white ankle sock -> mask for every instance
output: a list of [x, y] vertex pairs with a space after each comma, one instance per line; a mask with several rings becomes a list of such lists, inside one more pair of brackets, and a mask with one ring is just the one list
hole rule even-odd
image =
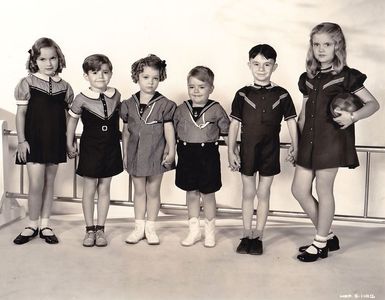
[[[36, 230], [38, 226], [38, 220], [29, 220], [27, 226], [25, 227], [30, 227], [35, 229]], [[31, 236], [33, 233], [34, 232], [30, 229], [24, 229], [21, 234], [24, 236]]]
[[49, 218], [41, 218], [41, 220], [40, 224], [41, 228], [50, 227], [48, 226], [49, 222]]
[[330, 232], [327, 237], [328, 240], [333, 238], [335, 236], [333, 232]]
[[317, 248], [322, 248], [326, 247], [327, 240], [328, 238], [327, 236], [325, 237], [317, 235], [316, 234], [314, 241], [313, 240], [313, 245], [309, 246], [306, 250], [306, 252], [313, 254], [317, 254], [318, 251], [317, 250], [314, 246], [319, 247]]
[[244, 229], [243, 231], [243, 235], [244, 239], [246, 237], [251, 239], [253, 235], [252, 230], [250, 229]]

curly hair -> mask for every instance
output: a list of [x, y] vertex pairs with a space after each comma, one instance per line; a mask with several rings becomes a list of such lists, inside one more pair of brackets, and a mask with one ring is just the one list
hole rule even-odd
[[134, 83], [137, 83], [139, 79], [139, 74], [143, 72], [145, 66], [150, 67], [151, 67], [159, 71], [159, 81], [163, 81], [167, 78], [166, 69], [166, 65], [167, 65], [165, 60], [162, 60], [157, 56], [153, 54], [149, 54], [148, 56], [140, 59], [133, 63], [131, 67], [131, 76]]
[[66, 66], [66, 63], [65, 58], [58, 44], [51, 39], [50, 38], [42, 37], [37, 40], [32, 46], [30, 50], [28, 50], [29, 56], [29, 57], [26, 64], [27, 71], [28, 69], [30, 73], [36, 73], [39, 69], [36, 62], [38, 57], [41, 55], [41, 49], [51, 47], [55, 49], [58, 57], [58, 67], [55, 73], [57, 74], [62, 72], [63, 68], [67, 67]]
[[347, 55], [346, 50], [346, 43], [344, 35], [340, 26], [334, 23], [325, 22], [320, 24], [319, 24], [313, 28], [310, 34], [309, 48], [307, 53], [306, 64], [306, 70], [309, 77], [312, 78], [316, 75], [317, 72], [320, 68], [320, 64], [314, 56], [313, 49], [313, 36], [316, 34], [320, 34], [324, 33], [328, 34], [335, 44], [334, 50], [335, 54], [332, 64], [335, 73], [339, 73], [347, 64], [346, 59]]

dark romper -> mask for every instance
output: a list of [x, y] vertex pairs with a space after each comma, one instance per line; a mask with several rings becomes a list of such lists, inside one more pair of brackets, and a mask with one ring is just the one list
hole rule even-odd
[[240, 172], [245, 175], [253, 176], [258, 170], [261, 176], [272, 176], [280, 173], [280, 142], [279, 135], [281, 127], [281, 121], [283, 116], [285, 121], [296, 117], [296, 111], [290, 95], [285, 89], [279, 86], [269, 84], [263, 87], [256, 85], [246, 86], [237, 91], [232, 104], [232, 108], [231, 117], [241, 122], [241, 140], [240, 151], [241, 163]]
[[150, 176], [157, 175], [175, 168], [172, 166], [167, 168], [161, 164], [163, 160], [163, 156], [166, 144], [164, 133], [164, 123], [168, 122], [172, 122], [174, 112], [176, 107], [175, 103], [157, 92], [144, 108], [142, 114], [140, 112], [140, 91], [127, 100], [123, 101], [121, 106], [120, 115], [124, 123], [128, 125], [129, 136], [127, 153], [128, 161], [128, 173], [134, 176]]
[[71, 116], [77, 118], [81, 117], [83, 125], [83, 130], [80, 141], [80, 145], [79, 162], [76, 173], [80, 176], [94, 178], [104, 178], [111, 177], [120, 173], [123, 171], [122, 157], [121, 153], [119, 124], [120, 94], [115, 88], [108, 88], [102, 95], [89, 89], [76, 96], [69, 112]]
[[[59, 77], [49, 77], [39, 73], [35, 73], [23, 78], [15, 88], [15, 96], [17, 105], [27, 105], [27, 109], [25, 117], [25, 138], [30, 147], [30, 151], [27, 155], [26, 162], [31, 162], [45, 164], [56, 164], [66, 162], [66, 112], [73, 99], [73, 92], [71, 86]], [[16, 164], [23, 164], [17, 160]]]
[[177, 107], [174, 116], [174, 124], [178, 140], [177, 149], [178, 161], [176, 171], [176, 185], [183, 190], [188, 191], [198, 190], [199, 192], [207, 194], [218, 191], [222, 185], [221, 181], [220, 156], [218, 149], [218, 140], [220, 136], [227, 136], [229, 128], [229, 119], [222, 106], [217, 102], [209, 99], [205, 106], [194, 116], [195, 110], [192, 101], [188, 100]]
[[313, 79], [309, 78], [305, 72], [300, 77], [298, 85], [300, 90], [307, 99], [305, 109], [305, 124], [299, 142], [298, 157], [297, 164], [305, 168], [314, 170], [321, 169], [343, 167], [356, 168], [359, 164], [357, 154], [355, 148], [355, 142], [354, 123], [342, 131], [338, 124], [334, 122], [329, 108], [331, 100], [338, 94], [344, 92], [355, 93], [364, 87], [363, 84], [367, 76], [356, 70], [345, 66], [341, 72], [337, 74], [332, 71], [317, 74]]

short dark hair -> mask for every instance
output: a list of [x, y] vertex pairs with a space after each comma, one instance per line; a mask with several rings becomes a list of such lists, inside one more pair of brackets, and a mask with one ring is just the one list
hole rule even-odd
[[102, 54], [94, 54], [85, 58], [85, 59], [82, 65], [83, 70], [86, 75], [89, 71], [98, 71], [102, 68], [100, 67], [104, 64], [108, 64], [109, 69], [112, 73], [113, 67], [108, 57]]
[[55, 73], [57, 74], [62, 72], [63, 68], [67, 67], [66, 66], [66, 63], [65, 58], [60, 48], [56, 42], [49, 38], [43, 37], [35, 41], [30, 50], [28, 50], [29, 54], [29, 57], [27, 61], [26, 66], [30, 73], [35, 73], [39, 71], [39, 69], [36, 62], [38, 57], [41, 55], [41, 49], [43, 48], [47, 48], [51, 47], [55, 49], [58, 57], [58, 67]]
[[206, 82], [212, 86], [213, 86], [214, 80], [214, 74], [212, 71], [212, 70], [207, 67], [203, 66], [197, 66], [190, 70], [190, 71], [187, 76], [187, 81], [190, 77], [194, 77], [203, 82]]
[[167, 65], [165, 60], [162, 60], [157, 56], [153, 54], [149, 54], [148, 56], [140, 59], [133, 63], [131, 67], [131, 76], [134, 83], [137, 83], [139, 80], [139, 74], [143, 72], [145, 66], [146, 67], [147, 66], [155, 69], [159, 71], [159, 80], [160, 82], [166, 79], [167, 77], [166, 71], [166, 67]]
[[277, 54], [273, 47], [267, 44], [259, 44], [250, 49], [249, 54], [249, 60], [254, 58], [259, 54], [263, 55], [266, 59], [272, 59], [276, 62]]

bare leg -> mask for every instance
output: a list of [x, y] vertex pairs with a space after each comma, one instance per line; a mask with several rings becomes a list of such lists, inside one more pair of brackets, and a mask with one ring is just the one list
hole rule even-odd
[[334, 168], [330, 169], [324, 169], [316, 171], [316, 189], [319, 201], [318, 219], [317, 234], [323, 237], [327, 237], [330, 231], [331, 226], [333, 219], [335, 211], [335, 202], [333, 193], [334, 183], [338, 169], [339, 168]]
[[146, 208], [146, 199], [147, 201], [146, 192], [146, 177], [138, 177], [132, 176], [134, 187], [134, 207], [135, 219], [138, 220], [145, 220]]
[[110, 188], [112, 177], [107, 177], [109, 178], [100, 178], [98, 181], [98, 187], [97, 185], [98, 193], [97, 215], [97, 225], [99, 225], [104, 226], [107, 216], [109, 208], [110, 202]]
[[46, 165], [42, 164], [34, 163], [27, 163], [27, 168], [29, 180], [29, 191], [28, 204], [29, 216], [30, 220], [34, 221], [38, 220], [41, 212], [43, 199], [42, 198], [44, 188], [45, 174]]
[[44, 187], [42, 197], [43, 195], [43, 201], [41, 215], [42, 218], [46, 218], [48, 219], [51, 215], [51, 211], [53, 202], [54, 186], [55, 179], [57, 172], [58, 168], [58, 164], [48, 164], [50, 165], [46, 165], [45, 172], [44, 181]]
[[202, 198], [204, 206], [204, 212], [206, 217], [209, 221], [215, 218], [216, 214], [216, 204], [215, 193], [203, 194], [202, 192]]
[[257, 192], [258, 203], [257, 210], [257, 221], [256, 228], [255, 237], [259, 237], [262, 238], [265, 226], [269, 212], [270, 190], [272, 182], [273, 182], [274, 176], [259, 176], [259, 182]]
[[317, 200], [313, 197], [312, 192], [312, 185], [315, 175], [313, 170], [304, 168], [297, 165], [295, 169], [294, 179], [292, 185], [292, 192], [294, 196], [301, 206], [304, 211], [309, 217], [316, 228], [317, 228], [318, 224], [318, 213], [319, 215], [318, 208], [319, 204]]
[[188, 218], [190, 219], [194, 217], [197, 218], [199, 218], [200, 214], [200, 195], [199, 191], [195, 190], [196, 191], [187, 191], [186, 194], [186, 200], [188, 208]]
[[82, 204], [83, 212], [86, 224], [86, 226], [90, 226], [94, 225], [94, 202], [97, 184], [97, 180], [96, 178], [84, 177], [83, 180], [83, 195]]
[[251, 235], [252, 221], [253, 214], [254, 210], [254, 201], [256, 194], [256, 186], [255, 175], [251, 176], [247, 176], [242, 174], [241, 178], [242, 178], [243, 185], [242, 200], [242, 210], [243, 224], [245, 232], [249, 235]]
[[160, 207], [160, 187], [163, 175], [164, 174], [158, 174], [160, 175], [156, 175], [147, 177], [146, 189], [147, 201], [147, 220], [151, 221], [155, 221], [158, 215]]

